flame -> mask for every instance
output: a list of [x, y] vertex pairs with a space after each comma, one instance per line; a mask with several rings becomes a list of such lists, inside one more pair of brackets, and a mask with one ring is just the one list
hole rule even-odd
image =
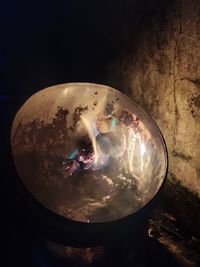
[[[87, 132], [91, 140], [94, 152], [95, 157], [94, 158], [94, 165], [99, 166], [104, 165], [107, 160], [109, 156], [116, 157], [122, 157], [123, 166], [127, 173], [131, 173], [135, 176], [141, 176], [140, 173], [145, 171], [145, 164], [148, 164], [148, 160], [143, 159], [147, 153], [145, 144], [142, 137], [141, 133], [135, 131], [135, 129], [130, 127], [127, 132], [127, 127], [122, 124], [120, 124], [116, 118], [112, 117], [111, 122], [106, 126], [102, 126], [103, 130], [107, 128], [107, 132], [112, 132], [116, 134], [118, 138], [122, 141], [122, 146], [116, 150], [112, 145], [110, 140], [103, 136], [100, 141], [97, 141], [97, 136], [101, 133], [97, 128], [96, 121], [98, 121], [96, 112], [91, 112], [80, 116], [82, 121]], [[104, 153], [102, 150], [103, 145], [109, 147], [109, 153]], [[124, 151], [127, 151], [125, 156]]]
[[98, 146], [97, 147], [96, 137], [98, 134], [99, 133], [97, 129], [96, 124], [94, 120], [95, 117], [97, 117], [93, 114], [88, 114], [84, 115], [81, 115], [81, 119], [84, 124], [85, 127], [91, 140], [95, 156], [94, 164], [97, 164], [99, 157], [100, 152]]
[[[80, 117], [88, 134], [91, 140], [94, 152], [95, 157], [94, 158], [94, 164], [97, 168], [99, 164], [100, 165], [104, 165], [107, 160], [108, 162], [109, 155], [107, 155], [104, 153], [103, 152], [100, 145], [97, 141], [97, 137], [100, 133], [100, 132], [97, 128], [96, 122], [100, 120], [97, 120], [102, 117], [102, 110], [105, 110], [106, 105], [107, 101], [107, 94], [105, 94], [98, 102], [94, 111], [91, 111], [81, 115]], [[114, 127], [114, 126], [115, 125], [111, 126]]]
[[[120, 158], [122, 163], [121, 168], [125, 170], [125, 172], [135, 178], [140, 177], [138, 183], [140, 191], [144, 189], [150, 178], [149, 171], [150, 160], [152, 151], [148, 147], [144, 133], [144, 128], [139, 131], [132, 125], [128, 127], [122, 123], [116, 118], [110, 114], [110, 119], [105, 120], [104, 114], [102, 114], [102, 110], [105, 110], [106, 96], [98, 102], [95, 110], [82, 114], [80, 118], [81, 118], [82, 124], [80, 131], [81, 132], [85, 129], [90, 138], [93, 147], [94, 155], [93, 169], [97, 170], [105, 166], [108, 162], [110, 157], [113, 158]], [[115, 137], [122, 143], [118, 146], [113, 145], [112, 137], [107, 138], [106, 133], [112, 132]], [[106, 153], [104, 149], [106, 147], [107, 151]]]

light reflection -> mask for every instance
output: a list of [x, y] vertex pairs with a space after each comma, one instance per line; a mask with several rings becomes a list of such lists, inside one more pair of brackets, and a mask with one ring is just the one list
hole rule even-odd
[[113, 127], [114, 129], [117, 124], [117, 119], [116, 118], [112, 118], [110, 126], [110, 131], [111, 129], [112, 131]]
[[141, 143], [140, 148], [140, 154], [143, 159], [144, 154], [146, 153], [146, 149], [144, 143]]
[[78, 155], [79, 151], [79, 149], [76, 149], [70, 153], [67, 158], [69, 159], [73, 159]]

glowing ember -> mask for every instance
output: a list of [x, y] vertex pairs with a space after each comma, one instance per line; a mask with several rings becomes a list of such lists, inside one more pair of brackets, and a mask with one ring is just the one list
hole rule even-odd
[[157, 127], [148, 115], [132, 100], [118, 91], [109, 87], [93, 84], [76, 83], [72, 84], [60, 85], [40, 91], [31, 97], [22, 107], [17, 114], [13, 124], [12, 133], [12, 149], [18, 171], [24, 183], [32, 194], [44, 205], [55, 212], [70, 219], [86, 222], [100, 222], [114, 220], [128, 215], [136, 211], [146, 204], [157, 192], [165, 176], [167, 167], [166, 152], [163, 140]]

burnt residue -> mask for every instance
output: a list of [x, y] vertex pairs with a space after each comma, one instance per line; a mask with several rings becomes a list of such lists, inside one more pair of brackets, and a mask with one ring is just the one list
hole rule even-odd
[[126, 126], [130, 126], [132, 125], [136, 127], [138, 126], [139, 122], [139, 118], [137, 117], [133, 118], [135, 117], [127, 111], [126, 110], [122, 110], [119, 117], [119, 121], [123, 122]]
[[[38, 170], [41, 174], [42, 180], [46, 181], [46, 185], [49, 185], [49, 180], [53, 180], [58, 184], [60, 184], [61, 175], [59, 175], [59, 168], [57, 168], [57, 164], [59, 157], [61, 157], [64, 151], [66, 143], [66, 140], [68, 140], [67, 121], [68, 110], [58, 106], [56, 114], [51, 123], [46, 123], [38, 118], [32, 121], [25, 124], [19, 123], [14, 137], [12, 141], [13, 153], [15, 154], [15, 158], [17, 162], [17, 166], [21, 166], [24, 161], [26, 166], [22, 174], [22, 178], [25, 177], [30, 180], [32, 176], [35, 181], [38, 178], [34, 175]], [[37, 169], [36, 169], [32, 166], [37, 166]]]
[[88, 110], [88, 106], [82, 107], [83, 106], [80, 106], [76, 107], [72, 116], [72, 119], [73, 123], [71, 127], [69, 128], [73, 131], [74, 131], [77, 123], [80, 119], [80, 117], [83, 113], [84, 112]]
[[30, 145], [36, 149], [36, 145], [40, 147], [41, 146], [42, 146], [44, 142], [49, 145], [55, 143], [53, 142], [58, 143], [64, 140], [67, 136], [67, 125], [66, 118], [68, 114], [69, 113], [67, 109], [64, 109], [61, 107], [56, 108], [58, 109], [53, 119], [52, 123], [45, 123], [44, 120], [40, 120], [39, 118], [35, 119], [32, 121], [25, 124], [19, 123], [19, 124], [16, 130], [15, 135], [12, 141], [13, 142], [13, 146], [23, 144], [20, 142], [25, 142], [26, 137], [29, 142]]
[[108, 103], [106, 106], [105, 112], [106, 116], [109, 116], [114, 114], [114, 103], [112, 102], [113, 103]]

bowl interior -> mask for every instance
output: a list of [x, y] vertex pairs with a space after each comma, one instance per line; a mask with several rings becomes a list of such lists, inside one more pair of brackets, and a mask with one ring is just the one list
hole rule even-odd
[[110, 87], [102, 85], [85, 83], [70, 83], [50, 87], [36, 93], [28, 99], [18, 112], [13, 122], [11, 138], [12, 150], [17, 170], [23, 182], [31, 194], [45, 207], [62, 216], [75, 221], [86, 222], [106, 222], [122, 218], [137, 211], [150, 201], [157, 193], [165, 177], [167, 168], [167, 153], [163, 138], [157, 126], [147, 113], [133, 100], [120, 92]]

